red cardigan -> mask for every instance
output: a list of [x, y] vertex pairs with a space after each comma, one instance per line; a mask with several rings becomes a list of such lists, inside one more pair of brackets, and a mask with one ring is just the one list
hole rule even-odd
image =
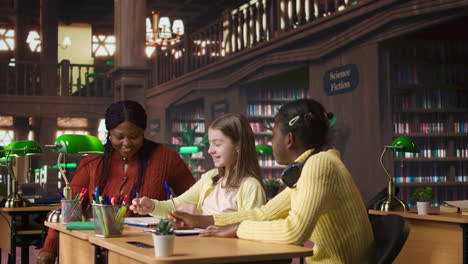
[[[195, 179], [184, 162], [176, 151], [162, 145], [158, 144], [152, 154], [148, 162], [144, 176], [142, 185], [139, 191], [140, 196], [146, 196], [150, 198], [161, 200], [167, 199], [166, 191], [163, 183], [166, 181], [176, 194], [182, 194], [195, 183]], [[136, 180], [139, 162], [138, 158], [132, 158], [125, 161], [118, 151], [114, 151], [111, 158], [111, 163], [109, 177], [104, 190], [100, 190], [100, 195], [110, 195], [118, 194], [122, 187], [123, 188], [121, 193], [130, 195], [131, 190]], [[83, 202], [83, 208], [87, 211], [86, 209], [97, 184], [97, 180], [101, 173], [101, 169], [103, 156], [90, 155], [83, 158], [70, 184], [72, 188], [74, 196], [84, 187], [89, 189], [88, 196]], [[41, 251], [56, 253], [58, 244], [57, 233], [54, 229], [49, 229], [44, 245]], [[123, 168], [126, 161], [128, 165], [127, 173], [124, 173]], [[127, 210], [127, 215], [132, 215], [131, 211]]]

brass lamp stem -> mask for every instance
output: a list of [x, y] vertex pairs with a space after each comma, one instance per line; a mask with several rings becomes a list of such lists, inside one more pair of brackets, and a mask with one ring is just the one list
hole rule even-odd
[[385, 152], [386, 154], [387, 146], [384, 146], [384, 149], [380, 157], [380, 163], [384, 170], [389, 180], [391, 180], [391, 177], [388, 171], [384, 165], [383, 163], [383, 159]]
[[407, 205], [397, 197], [396, 198], [395, 191], [395, 181], [386, 168], [383, 163], [383, 157], [388, 147], [389, 148], [396, 149], [400, 149], [400, 147], [388, 146], [384, 146], [384, 149], [380, 157], [380, 161], [381, 165], [385, 172], [389, 180], [388, 183], [387, 197], [380, 201], [379, 200], [380, 210], [383, 211], [392, 211], [404, 209], [403, 210], [405, 213], [408, 209]]
[[16, 181], [16, 178], [10, 165], [8, 165], [8, 161], [10, 154], [11, 153], [7, 153], [6, 158], [6, 166], [11, 178]]
[[70, 200], [72, 199], [72, 190], [69, 184], [69, 182], [66, 176], [66, 170], [61, 166], [61, 162], [64, 157], [65, 154], [63, 153], [59, 153], [58, 159], [57, 162], [57, 166], [65, 182], [65, 186], [63, 189], [63, 194], [65, 197], [65, 199]]
[[11, 191], [7, 198], [4, 202], [3, 206], [8, 208], [21, 207], [27, 206], [29, 205], [29, 201], [25, 200], [22, 196], [17, 193], [18, 188], [18, 184], [17, 179], [12, 169], [8, 163], [8, 159], [10, 155], [10, 151], [6, 156], [6, 165], [11, 181]]

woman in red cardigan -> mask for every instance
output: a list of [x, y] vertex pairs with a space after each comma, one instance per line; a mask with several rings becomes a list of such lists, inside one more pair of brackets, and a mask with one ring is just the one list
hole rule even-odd
[[[180, 194], [184, 192], [195, 183], [195, 179], [177, 152], [160, 144], [148, 140], [144, 138], [147, 120], [146, 113], [142, 106], [134, 101], [120, 101], [112, 104], [108, 107], [105, 117], [106, 128], [109, 132], [105, 146], [105, 155], [88, 155], [81, 162], [71, 182], [71, 186], [74, 194], [79, 193], [83, 187], [89, 189], [88, 197], [83, 201], [83, 208], [87, 208], [93, 191], [98, 187], [102, 195], [129, 194], [131, 201], [139, 190], [140, 196], [145, 196], [160, 200], [167, 199], [164, 184], [165, 180], [174, 189], [175, 193]], [[44, 245], [38, 256], [37, 263], [54, 263], [58, 245], [57, 232], [50, 228]], [[130, 209], [126, 212], [131, 215]]]

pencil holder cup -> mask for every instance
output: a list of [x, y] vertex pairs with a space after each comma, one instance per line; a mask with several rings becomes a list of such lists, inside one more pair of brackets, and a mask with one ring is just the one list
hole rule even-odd
[[62, 224], [67, 224], [72, 221], [81, 221], [82, 209], [82, 200], [76, 200], [78, 201], [70, 200], [61, 200], [61, 213], [60, 220]]
[[105, 237], [114, 237], [122, 235], [122, 224], [124, 216], [126, 211], [126, 207], [121, 205], [113, 205], [93, 204], [93, 215], [95, 226], [95, 230], [96, 236]]

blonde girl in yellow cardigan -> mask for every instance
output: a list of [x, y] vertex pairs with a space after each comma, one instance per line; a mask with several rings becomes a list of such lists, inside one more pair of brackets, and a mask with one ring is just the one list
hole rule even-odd
[[323, 150], [327, 143], [329, 124], [328, 120], [334, 115], [326, 112], [321, 103], [308, 99], [300, 99], [282, 106], [275, 118], [272, 143], [274, 156], [278, 163], [286, 165], [303, 161], [308, 158], [295, 185], [287, 188], [262, 207], [243, 212], [238, 212], [208, 216], [195, 216], [180, 212], [172, 212], [172, 218], [178, 226], [183, 228], [200, 227], [208, 227], [202, 236], [211, 236], [232, 237], [269, 242], [300, 245], [309, 240], [313, 242], [314, 255], [306, 260], [310, 263], [373, 263], [373, 234], [366, 210], [356, 186], [350, 174], [340, 159], [338, 150]]
[[[216, 168], [209, 171], [201, 176], [200, 180], [184, 193], [174, 199], [177, 210], [198, 214], [210, 215], [238, 211], [245, 211], [263, 205], [266, 200], [265, 194], [261, 179], [260, 169], [255, 147], [254, 135], [249, 122], [245, 116], [231, 113], [224, 115], [213, 121], [208, 130], [209, 152]], [[144, 215], [149, 214], [161, 218], [167, 218], [169, 212], [174, 210], [172, 200], [160, 201], [144, 197], [133, 199], [130, 209], [137, 213]]]

